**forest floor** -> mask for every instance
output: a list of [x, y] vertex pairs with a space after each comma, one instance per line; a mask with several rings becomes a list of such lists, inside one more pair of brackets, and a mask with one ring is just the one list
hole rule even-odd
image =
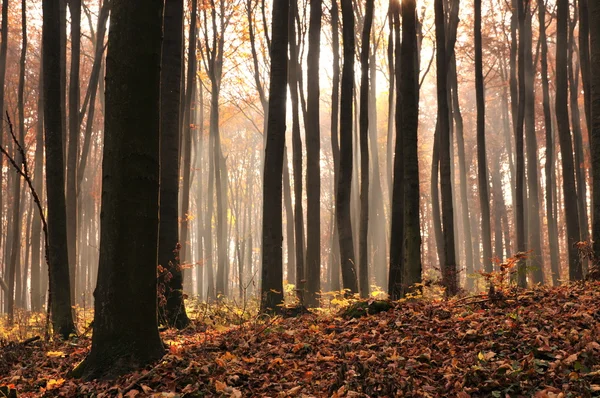
[[355, 318], [325, 314], [306, 314], [292, 318], [278, 317], [254, 321], [219, 331], [198, 323], [180, 332], [169, 329], [161, 334], [169, 351], [158, 364], [112, 381], [84, 382], [68, 378], [67, 373], [89, 352], [90, 338], [66, 342], [35, 342], [28, 344], [5, 344], [0, 350], [0, 386], [15, 388], [19, 397], [47, 396], [52, 397], [147, 397], [257, 396], [284, 397], [382, 397], [387, 396], [454, 397], [587, 397], [600, 396], [600, 282], [589, 282], [514, 292], [494, 299], [484, 295], [470, 296], [446, 301], [414, 300], [395, 302], [389, 311]]

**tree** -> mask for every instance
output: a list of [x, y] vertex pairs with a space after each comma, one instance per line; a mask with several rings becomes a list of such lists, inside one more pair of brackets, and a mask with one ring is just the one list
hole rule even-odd
[[400, 38], [400, 7], [399, 3], [395, 3], [392, 8], [395, 37], [395, 47], [394, 51], [395, 63], [396, 100], [395, 111], [396, 135], [394, 150], [391, 214], [390, 261], [388, 283], [388, 293], [391, 299], [395, 300], [401, 298], [404, 293], [404, 217], [404, 156], [402, 115], [401, 70], [401, 50], [402, 48]]
[[320, 191], [321, 187], [320, 176], [320, 134], [319, 103], [320, 92], [319, 79], [319, 65], [322, 11], [322, 0], [310, 0], [310, 16], [308, 42], [309, 46], [307, 60], [307, 78], [309, 82], [307, 92], [306, 146], [306, 157], [307, 169], [306, 174], [307, 212], [310, 216], [307, 219], [306, 273], [307, 283], [307, 292], [306, 303], [311, 306], [318, 306], [318, 295], [320, 289], [320, 276], [321, 266], [320, 245], [321, 225], [320, 208], [321, 196]]
[[[178, 253], [180, 262], [188, 261], [188, 257], [191, 252], [191, 243], [188, 237], [190, 228], [189, 206], [190, 202], [191, 167], [191, 159], [193, 107], [193, 102], [195, 97], [196, 85], [196, 31], [197, 9], [197, 0], [191, 0], [191, 11], [189, 31], [188, 61], [187, 68], [187, 79], [184, 83], [185, 88], [184, 93], [181, 97], [184, 101], [182, 105], [183, 107], [183, 119], [181, 129], [181, 137], [177, 136], [177, 141], [180, 141], [181, 148], [179, 150], [181, 157], [181, 175], [182, 181], [181, 204], [180, 247]], [[185, 280], [186, 289], [191, 289], [191, 272], [182, 270], [182, 282]], [[180, 29], [176, 27], [173, 29]]]
[[443, 0], [435, 0], [436, 51], [438, 118], [437, 122], [439, 131], [440, 147], [440, 169], [442, 204], [442, 218], [444, 241], [444, 261], [442, 270], [444, 283], [448, 295], [456, 295], [458, 287], [458, 280], [455, 250], [454, 225], [454, 212], [453, 208], [450, 148], [449, 110], [448, 106], [446, 42], [444, 21], [445, 17]]
[[271, 67], [270, 77], [269, 106], [266, 143], [263, 194], [263, 221], [262, 234], [263, 238], [262, 259], [261, 311], [265, 312], [270, 311], [274, 312], [278, 310], [277, 306], [283, 302], [283, 256], [281, 243], [283, 239], [282, 222], [282, 196], [283, 154], [285, 146], [285, 123], [287, 92], [287, 57], [289, 0], [285, 0], [273, 3], [272, 20]]
[[[515, 133], [516, 171], [516, 191], [515, 208], [516, 240], [517, 252], [525, 252], [525, 230], [524, 207], [525, 172], [524, 155], [524, 127], [525, 105], [525, 45], [526, 33], [524, 27], [525, 19], [524, 0], [515, 0], [517, 4], [516, 10], [519, 27], [518, 60], [518, 95], [513, 95], [511, 86], [511, 98], [514, 104], [518, 102], [517, 117], [512, 119], [516, 122], [514, 127]], [[520, 287], [526, 287], [527, 284], [525, 264], [523, 260], [518, 262], [517, 279]], [[513, 49], [518, 45], [513, 40]], [[515, 106], [513, 105], [513, 118], [515, 113]], [[515, 71], [514, 64], [511, 70]]]
[[367, 240], [368, 236], [369, 214], [369, 148], [368, 144], [369, 132], [369, 65], [370, 43], [371, 28], [373, 22], [374, 0], [367, 0], [365, 12], [360, 56], [361, 68], [360, 97], [360, 119], [359, 123], [360, 133], [360, 215], [359, 238], [359, 284], [361, 297], [365, 298], [369, 297], [368, 250]]
[[[13, 192], [14, 203], [12, 221], [13, 219], [13, 237], [8, 270], [8, 279], [9, 289], [7, 303], [9, 324], [12, 324], [14, 320], [15, 298], [15, 287], [17, 267], [20, 258], [21, 244], [21, 224], [22, 208], [24, 205], [20, 199], [21, 193], [21, 179], [17, 177], [14, 181]], [[26, 1], [22, 0], [21, 6], [22, 26], [22, 41], [20, 61], [17, 105], [19, 117], [19, 129], [18, 138], [22, 146], [25, 142], [24, 91], [26, 67], [27, 39], [27, 22]], [[18, 164], [22, 165], [26, 160], [15, 147], [15, 154], [18, 159]]]
[[[9, 0], [2, 0], [2, 21], [0, 31], [0, 113], [3, 119], [5, 102], [5, 84], [6, 68], [8, 45], [8, 12]], [[1, 177], [0, 180], [0, 220], [3, 215], [3, 198], [4, 192], [1, 186]], [[4, 127], [4, 123], [0, 123], [0, 145], [3, 145]], [[0, 245], [2, 244], [2, 240], [4, 236], [3, 229], [3, 223], [0, 221]], [[3, 155], [0, 154], [0, 165], [2, 165], [2, 161]]]
[[162, 319], [167, 325], [182, 328], [188, 325], [190, 321], [186, 313], [183, 297], [183, 282], [179, 251], [178, 232], [179, 220], [178, 207], [179, 185], [179, 173], [180, 97], [182, 61], [183, 27], [183, 20], [184, 8], [183, 0], [167, 0], [165, 4], [164, 12], [162, 57], [161, 62], [161, 93], [160, 112], [161, 120], [160, 143], [160, 219], [158, 247], [158, 264], [164, 268], [161, 281], [164, 297]]
[[77, 241], [78, 234], [77, 227], [77, 167], [79, 148], [80, 121], [79, 112], [80, 89], [79, 85], [80, 71], [81, 17], [81, 0], [69, 0], [68, 3], [71, 15], [71, 60], [69, 84], [68, 105], [68, 130], [66, 198], [67, 212], [67, 235], [70, 265], [70, 272], [71, 298], [75, 303], [76, 297], [76, 279], [78, 254]]
[[62, 135], [62, 110], [64, 103], [60, 99], [60, 48], [59, 5], [57, 1], [49, 0], [43, 0], [43, 40], [44, 88], [44, 105], [46, 166], [47, 206], [47, 218], [49, 238], [49, 256], [50, 302], [54, 332], [67, 339], [76, 330], [73, 321], [71, 307], [68, 248], [66, 225], [66, 214]]
[[351, 293], [358, 293], [358, 287], [352, 227], [350, 202], [353, 166], [352, 162], [353, 146], [352, 139], [353, 113], [352, 94], [354, 90], [354, 61], [355, 51], [354, 22], [354, 14], [351, 0], [341, 0], [343, 49], [343, 62], [341, 82], [340, 117], [340, 148], [339, 171], [337, 184], [336, 209], [336, 220], [338, 228], [343, 287]]
[[406, 270], [405, 288], [421, 282], [421, 240], [419, 212], [420, 201], [418, 149], [417, 141], [418, 137], [419, 93], [419, 80], [417, 26], [416, 0], [402, 0], [402, 41], [400, 66], [401, 72], [402, 122], [404, 154], [404, 201], [405, 220], [404, 235]]
[[482, 40], [481, 33], [481, 0], [475, 0], [474, 5], [475, 16], [474, 33], [475, 59], [475, 79], [477, 110], [477, 144], [478, 186], [481, 211], [482, 244], [483, 250], [483, 258], [484, 268], [486, 272], [492, 272], [492, 260], [490, 214], [489, 189], [488, 170], [486, 151], [485, 126], [485, 99], [483, 69]]
[[554, 142], [552, 126], [552, 118], [550, 106], [549, 84], [548, 77], [548, 63], [547, 58], [548, 50], [548, 46], [546, 38], [546, 24], [545, 20], [546, 8], [543, 0], [538, 0], [539, 35], [539, 39], [541, 46], [541, 53], [540, 58], [544, 122], [545, 133], [546, 157], [545, 174], [546, 178], [545, 185], [546, 212], [548, 228], [548, 243], [550, 254], [550, 261], [552, 278], [552, 282], [554, 286], [558, 285], [559, 270], [558, 235], [556, 221], [556, 212], [553, 193], [556, 185], [554, 167]]
[[[590, 29], [591, 79], [590, 101], [591, 107], [591, 143], [592, 165], [592, 174], [593, 178], [592, 189], [593, 196], [592, 205], [592, 237], [594, 241], [593, 245], [595, 253], [600, 253], [600, 24], [596, 23], [591, 23]], [[589, 5], [589, 17], [591, 21], [600, 21], [600, 4], [596, 1], [591, 1]]]
[[163, 0], [132, 1], [128, 0], [113, 0], [107, 52], [105, 136], [102, 172], [102, 206], [98, 281], [95, 292], [95, 317], [91, 352], [73, 374], [87, 379], [113, 377], [161, 358], [164, 352], [157, 325], [157, 285], [156, 281], [158, 246], [160, 168], [159, 163], [160, 99], [160, 72]]
[[568, 256], [569, 264], [569, 280], [579, 280], [583, 277], [582, 268], [578, 252], [574, 244], [580, 241], [580, 228], [577, 209], [577, 201], [572, 199], [576, 191], [572, 143], [569, 121], [568, 102], [568, 86], [567, 73], [568, 37], [569, 4], [568, 0], [557, 0], [557, 28], [556, 51], [556, 117], [561, 153], [562, 163], [564, 204], [567, 229]]

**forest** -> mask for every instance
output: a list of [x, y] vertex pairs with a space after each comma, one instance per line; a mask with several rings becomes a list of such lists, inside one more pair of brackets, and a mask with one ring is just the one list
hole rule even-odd
[[420, 397], [591, 397], [600, 395], [600, 41], [600, 0], [1, 0], [0, 37], [0, 396], [163, 397], [243, 396]]

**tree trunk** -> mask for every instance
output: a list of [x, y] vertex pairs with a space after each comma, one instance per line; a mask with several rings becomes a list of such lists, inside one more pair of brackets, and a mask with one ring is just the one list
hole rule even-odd
[[77, 239], [78, 235], [77, 228], [77, 174], [77, 161], [79, 149], [79, 137], [80, 127], [79, 110], [80, 88], [79, 82], [80, 66], [81, 22], [81, 0], [69, 0], [69, 6], [71, 18], [71, 58], [68, 103], [69, 112], [68, 127], [67, 168], [66, 204], [67, 208], [67, 235], [70, 264], [70, 275], [71, 299], [74, 304], [77, 302], [76, 292], [77, 252]]
[[[180, 98], [183, 32], [184, 0], [170, 0], [165, 3], [164, 13], [162, 57], [161, 61], [160, 142], [160, 219], [158, 243], [158, 263], [163, 269], [159, 274], [159, 290], [163, 295], [159, 299], [159, 307], [160, 321], [180, 329], [188, 325], [190, 321], [186, 313], [183, 297], [183, 278], [180, 260], [181, 252], [178, 233], [179, 221], [178, 206], [179, 184], [179, 171], [178, 162], [179, 158], [180, 114]], [[195, 42], [195, 38], [191, 36], [190, 42]]]
[[[295, 271], [296, 277], [296, 290], [299, 299], [302, 303], [304, 299], [305, 281], [305, 266], [304, 261], [305, 247], [302, 187], [302, 144], [300, 132], [300, 125], [298, 91], [298, 75], [301, 73], [299, 69], [297, 47], [297, 42], [295, 26], [295, 17], [297, 14], [297, 0], [290, 0], [289, 26], [289, 30], [288, 34], [290, 59], [288, 80], [292, 107], [292, 154], [294, 187], [294, 221], [295, 247], [296, 251], [295, 256], [296, 267]], [[334, 31], [333, 36], [335, 41], [336, 33], [338, 32]], [[334, 91], [336, 90], [334, 72]], [[333, 7], [338, 7], [335, 0]], [[338, 106], [334, 102], [332, 108]]]
[[[518, 95], [510, 98], [514, 101], [514, 98], [518, 98], [517, 116], [515, 126], [516, 178], [516, 193], [515, 206], [516, 236], [517, 252], [525, 252], [525, 229], [524, 206], [525, 175], [524, 152], [524, 137], [525, 95], [526, 91], [525, 82], [525, 30], [524, 28], [525, 16], [524, 6], [522, 1], [516, 0], [517, 4], [517, 13], [519, 24], [518, 65]], [[521, 260], [518, 264], [517, 275], [518, 284], [521, 288], [527, 286], [525, 261]], [[515, 106], [513, 104], [513, 114], [515, 110]], [[516, 41], [512, 46], [517, 46]]]
[[374, 0], [367, 0], [366, 4], [361, 43], [360, 61], [361, 65], [360, 98], [360, 119], [359, 123], [360, 133], [359, 137], [360, 145], [360, 215], [359, 238], [359, 278], [360, 296], [366, 299], [369, 295], [369, 274], [368, 270], [369, 264], [367, 239], [368, 237], [369, 215], [369, 147], [368, 143], [369, 133], [369, 67], [370, 39], [374, 8]]
[[[197, 0], [192, 0], [191, 8], [191, 15], [188, 40], [189, 42], [187, 72], [187, 77], [185, 89], [185, 102], [183, 105], [183, 126], [181, 126], [182, 142], [182, 146], [180, 150], [182, 164], [179, 172], [182, 179], [181, 204], [181, 209], [180, 218], [181, 220], [179, 240], [181, 247], [179, 251], [179, 261], [183, 264], [189, 261], [188, 255], [190, 247], [189, 235], [189, 228], [190, 220], [189, 213], [190, 191], [191, 178], [190, 177], [191, 169], [192, 117], [192, 112], [194, 96], [196, 88], [196, 30], [197, 8]], [[185, 290], [191, 290], [191, 271], [182, 271], [182, 281], [185, 286]]]
[[[590, 98], [591, 132], [592, 174], [593, 178], [592, 187], [593, 201], [592, 199], [593, 215], [592, 238], [594, 241], [593, 247], [596, 254], [600, 253], [600, 24], [596, 23], [590, 25], [591, 80]], [[592, 1], [589, 5], [589, 20], [596, 21], [600, 20], [600, 3], [596, 1]]]
[[569, 269], [569, 280], [579, 280], [583, 277], [581, 264], [578, 252], [574, 244], [580, 241], [580, 228], [577, 209], [577, 201], [573, 201], [573, 196], [576, 191], [574, 172], [572, 141], [569, 123], [568, 100], [567, 64], [568, 46], [568, 34], [569, 4], [568, 0], [557, 0], [557, 31], [556, 54], [556, 114], [561, 154], [563, 177], [563, 189], [565, 214], [567, 229], [567, 238]]
[[[113, 0], [107, 59], [105, 136], [103, 162], [102, 207], [98, 280], [95, 292], [95, 317], [91, 352], [74, 373], [87, 379], [114, 377], [150, 363], [162, 357], [164, 350], [157, 327], [157, 287], [156, 283], [159, 219], [160, 153], [160, 69], [163, 1], [157, 0], [146, 0], [143, 7], [129, 0]], [[48, 77], [45, 82], [54, 81]]]
[[[581, 234], [580, 241], [586, 241], [589, 239], [588, 232], [589, 228], [587, 214], [587, 208], [586, 197], [587, 199], [586, 175], [584, 161], [583, 143], [581, 127], [581, 118], [579, 108], [579, 79], [580, 65], [582, 65], [582, 59], [574, 63], [574, 54], [576, 50], [574, 31], [577, 19], [573, 19], [569, 26], [568, 73], [571, 123], [573, 132], [574, 156], [575, 163], [574, 163], [577, 192], [577, 198], [578, 218]], [[584, 271], [587, 267], [587, 261], [583, 258], [582, 265]]]
[[320, 252], [320, 232], [321, 227], [320, 206], [320, 189], [321, 185], [320, 178], [320, 139], [319, 100], [320, 94], [319, 77], [322, 0], [310, 0], [310, 19], [308, 37], [307, 79], [310, 83], [307, 88], [306, 151], [307, 166], [306, 177], [307, 209], [307, 228], [306, 267], [307, 289], [306, 304], [313, 307], [318, 306], [321, 287], [320, 280], [321, 263]]
[[[2, 5], [2, 17], [0, 37], [0, 113], [4, 119], [5, 105], [5, 82], [7, 57], [8, 41], [8, 12], [9, 0], [3, 0]], [[3, 208], [4, 210], [3, 201], [4, 191], [0, 180], [0, 219], [3, 219]], [[0, 247], [1, 247], [5, 236], [3, 229], [3, 223], [0, 221]], [[4, 129], [4, 123], [0, 123], [0, 145], [3, 145]], [[3, 155], [0, 153], [0, 166], [3, 162], [2, 161]], [[6, 245], [6, 240], [4, 242]]]
[[269, 106], [265, 155], [265, 165], [263, 193], [263, 223], [262, 232], [263, 240], [261, 294], [261, 311], [266, 312], [279, 310], [277, 306], [283, 302], [283, 263], [282, 242], [283, 238], [282, 225], [282, 178], [285, 143], [285, 129], [287, 90], [287, 59], [289, 0], [273, 3], [272, 29], [273, 35], [271, 47], [271, 80], [269, 94]]
[[351, 294], [358, 293], [358, 287], [351, 216], [351, 191], [353, 167], [353, 139], [352, 135], [353, 117], [353, 105], [352, 101], [354, 86], [354, 58], [355, 54], [354, 17], [351, 0], [341, 0], [341, 6], [343, 26], [343, 64], [341, 82], [340, 123], [340, 148], [339, 173], [337, 185], [336, 208], [336, 217], [338, 228], [343, 288], [348, 289]]
[[401, 84], [402, 72], [401, 68], [406, 65], [401, 61], [402, 47], [400, 40], [400, 4], [394, 4], [393, 14], [395, 37], [395, 61], [396, 101], [395, 110], [396, 138], [394, 150], [394, 164], [392, 190], [390, 248], [390, 261], [388, 283], [388, 294], [392, 300], [396, 300], [404, 296], [405, 286], [404, 233], [405, 228], [404, 217], [404, 203], [405, 199], [404, 188], [404, 141], [403, 136], [404, 132], [402, 122], [402, 103]]
[[530, 251], [527, 262], [531, 271], [531, 283], [536, 284], [544, 284], [543, 263], [541, 241], [540, 203], [539, 194], [537, 141], [535, 125], [535, 95], [534, 84], [535, 74], [532, 51], [532, 13], [528, 1], [524, 11], [525, 17], [523, 37], [525, 38], [524, 46], [525, 96], [525, 132], [527, 164], [527, 187], [528, 191], [527, 212], [527, 244]]
[[478, 185], [481, 213], [482, 244], [483, 250], [483, 261], [485, 273], [493, 271], [491, 241], [489, 189], [488, 170], [486, 151], [485, 126], [485, 97], [484, 88], [483, 65], [481, 28], [481, 0], [475, 0], [474, 6], [475, 10], [475, 23], [474, 34], [475, 56], [475, 77], [477, 112], [477, 147]]
[[445, 17], [443, 0], [435, 0], [436, 63], [437, 69], [437, 99], [438, 103], [437, 122], [439, 131], [440, 147], [440, 171], [442, 202], [442, 218], [444, 241], [444, 261], [442, 269], [443, 281], [447, 294], [451, 296], [457, 294], [458, 284], [458, 279], [455, 250], [454, 225], [454, 212], [453, 205], [450, 148], [449, 112], [448, 103], [446, 42], [444, 21]]
[[553, 197], [553, 193], [555, 184], [554, 163], [554, 143], [550, 103], [548, 73], [548, 64], [547, 60], [548, 48], [546, 36], [546, 24], [545, 20], [546, 8], [543, 0], [538, 0], [539, 24], [540, 29], [539, 36], [539, 40], [541, 44], [541, 56], [540, 60], [541, 68], [541, 76], [543, 100], [544, 123], [545, 133], [545, 154], [546, 158], [545, 171], [546, 180], [545, 183], [546, 213], [548, 233], [548, 241], [552, 279], [553, 286], [557, 286], [559, 282], [559, 265], [558, 236], [556, 220], [556, 211]]
[[[44, 290], [47, 286], [42, 286], [41, 281], [42, 258], [41, 256], [42, 228], [41, 219], [37, 215], [33, 218], [32, 227], [32, 245], [31, 268], [31, 286], [30, 293], [31, 309], [33, 313], [41, 310], [43, 303]], [[34, 188], [40, 197], [43, 197], [43, 161], [44, 151], [43, 147], [44, 143], [43, 138], [44, 119], [43, 88], [43, 62], [40, 63], [37, 104], [36, 141], [33, 182]]]

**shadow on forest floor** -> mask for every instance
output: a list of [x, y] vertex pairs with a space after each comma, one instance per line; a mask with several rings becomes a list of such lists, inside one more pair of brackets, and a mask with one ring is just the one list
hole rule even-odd
[[222, 396], [325, 397], [439, 396], [478, 397], [530, 396], [545, 397], [600, 395], [600, 282], [568, 284], [555, 288], [538, 288], [495, 299], [480, 295], [445, 301], [415, 300], [393, 303], [388, 311], [353, 319], [323, 314], [310, 314], [284, 319], [278, 317], [218, 331], [197, 323], [181, 332], [167, 330], [161, 334], [169, 350], [161, 362], [152, 367], [126, 375], [114, 381], [82, 382], [66, 378], [67, 372], [87, 354], [90, 342], [89, 337], [75, 341], [49, 343], [38, 341], [26, 345], [10, 344], [0, 348], [0, 386], [12, 386], [21, 397], [41, 396], [92, 397], [134, 396], [181, 397]]

